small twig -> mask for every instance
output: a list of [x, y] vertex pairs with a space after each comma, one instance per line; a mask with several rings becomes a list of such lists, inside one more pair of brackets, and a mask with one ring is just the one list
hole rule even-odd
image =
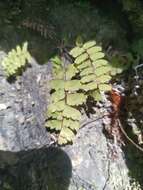
[[138, 69], [142, 67], [143, 67], [143, 63], [141, 64], [134, 67], [134, 68], [136, 76], [136, 80], [138, 80], [139, 76], [138, 75]]
[[120, 129], [128, 141], [132, 143], [136, 148], [142, 152], [143, 152], [143, 148], [141, 147], [130, 138], [127, 134], [123, 128], [119, 119], [118, 118], [118, 122]]
[[106, 116], [109, 116], [109, 114], [105, 114], [107, 115], [103, 115], [97, 118], [93, 119], [92, 120], [82, 124], [80, 128], [81, 129], [85, 127], [87, 127], [85, 126], [94, 122], [102, 119]]

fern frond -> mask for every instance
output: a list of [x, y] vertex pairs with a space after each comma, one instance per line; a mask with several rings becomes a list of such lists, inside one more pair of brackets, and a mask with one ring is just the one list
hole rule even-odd
[[[82, 89], [87, 92], [91, 92], [90, 93], [91, 96], [93, 93], [93, 97], [97, 102], [100, 98], [99, 97], [99, 93], [109, 91], [111, 90], [111, 86], [109, 83], [111, 76], [110, 77], [111, 68], [107, 61], [104, 59], [105, 55], [102, 51], [102, 48], [99, 46], [97, 46], [95, 41], [88, 41], [90, 42], [86, 42], [83, 46], [73, 48], [70, 52], [70, 56], [71, 54], [75, 59], [74, 64], [75, 66], [79, 71], [81, 79]], [[98, 95], [97, 93], [98, 91]]]
[[3, 67], [7, 77], [9, 77], [13, 75], [16, 75], [18, 71], [22, 69], [26, 65], [27, 61], [30, 61], [31, 57], [29, 52], [28, 51], [28, 44], [29, 43], [25, 42], [22, 47], [22, 48], [19, 46], [16, 47], [16, 49], [12, 49], [8, 54], [6, 58], [4, 58], [4, 59], [1, 64], [2, 64]]
[[[59, 57], [55, 57], [52, 61], [53, 61], [53, 66], [54, 74], [58, 73], [57, 75], [54, 75], [54, 79], [50, 81], [51, 89], [53, 89], [53, 93], [51, 95], [51, 103], [48, 107], [48, 120], [46, 123], [45, 127], [56, 130], [59, 133], [58, 138], [58, 143], [61, 144], [65, 144], [69, 142], [72, 142], [75, 135], [75, 133], [79, 128], [80, 124], [79, 123], [81, 117], [81, 113], [80, 112], [76, 107], [82, 104], [87, 101], [86, 100], [87, 96], [83, 93], [76, 92], [81, 89], [82, 85], [80, 80], [71, 79], [76, 75], [78, 71], [76, 67], [72, 64], [67, 65], [63, 64], [63, 63]], [[60, 70], [60, 73], [62, 70], [62, 74], [58, 75]]]
[[102, 97], [102, 92], [105, 92], [111, 90], [111, 86], [109, 82], [111, 78], [110, 74], [111, 72], [111, 68], [108, 63], [104, 58], [104, 54], [101, 47], [96, 45], [96, 41], [91, 41], [84, 44], [81, 44], [71, 50], [70, 53], [75, 59], [74, 64], [70, 64], [68, 65], [64, 64], [62, 60], [57, 56], [52, 59], [53, 65], [53, 73], [54, 79], [50, 83], [52, 91], [51, 98], [51, 103], [48, 108], [48, 120], [45, 126], [49, 128], [58, 132], [58, 144], [65, 144], [73, 141], [75, 134], [80, 127], [81, 112], [77, 109], [79, 105], [81, 105], [85, 103], [88, 96], [92, 96], [96, 101], [101, 101]]

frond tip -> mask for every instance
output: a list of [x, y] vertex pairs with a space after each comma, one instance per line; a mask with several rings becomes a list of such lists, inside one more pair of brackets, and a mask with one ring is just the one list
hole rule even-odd
[[19, 70], [25, 67], [25, 66], [28, 60], [29, 62], [31, 58], [30, 54], [27, 49], [28, 49], [28, 44], [29, 43], [25, 42], [22, 47], [22, 49], [19, 45], [15, 47], [17, 48], [16, 49], [12, 49], [8, 54], [3, 60], [1, 64], [2, 64], [3, 67], [7, 77], [9, 77], [13, 75], [16, 75]]
[[[102, 48], [99, 46], [97, 46], [95, 41], [89, 41], [79, 47], [78, 46], [74, 48], [70, 51], [70, 55], [75, 59], [74, 62], [75, 67], [78, 69], [80, 75], [80, 79], [82, 87], [83, 90], [87, 93], [88, 93], [97, 101], [101, 100], [102, 99], [98, 97], [101, 96], [101, 92], [111, 91], [111, 86], [109, 82], [110, 82], [111, 76], [110, 77], [111, 68], [108, 62], [108, 61], [105, 60], [105, 55], [102, 51]], [[96, 97], [96, 93], [98, 93], [97, 95]], [[91, 95], [94, 94], [93, 96]]]

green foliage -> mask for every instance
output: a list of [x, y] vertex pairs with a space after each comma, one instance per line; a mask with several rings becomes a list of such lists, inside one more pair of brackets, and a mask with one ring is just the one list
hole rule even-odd
[[75, 59], [73, 64], [66, 64], [60, 57], [56, 56], [51, 60], [53, 64], [53, 79], [50, 83], [52, 91], [51, 94], [51, 103], [48, 107], [48, 111], [47, 112], [48, 118], [45, 126], [51, 129], [57, 131], [58, 135], [58, 144], [66, 144], [73, 141], [75, 134], [80, 127], [79, 122], [81, 118], [81, 114], [79, 110], [78, 111], [79, 106], [85, 103], [88, 96], [92, 96], [96, 101], [100, 101], [102, 96], [101, 97], [102, 92], [111, 91], [111, 86], [109, 83], [111, 76], [110, 77], [111, 68], [108, 63], [104, 58], [104, 54], [101, 47], [96, 45], [96, 41], [91, 41], [84, 44], [80, 43], [75, 43], [78, 45], [70, 51], [70, 55], [72, 55]]
[[123, 9], [126, 13], [129, 23], [130, 26], [132, 30], [132, 33], [136, 35], [136, 37], [142, 37], [143, 29], [143, 16], [142, 1], [138, 0], [119, 0], [122, 4]]
[[22, 47], [22, 49], [19, 45], [15, 48], [17, 49], [12, 49], [4, 59], [1, 64], [2, 64], [3, 67], [5, 71], [6, 76], [9, 77], [13, 75], [15, 75], [19, 72], [18, 71], [24, 68], [28, 60], [29, 62], [31, 58], [31, 57], [27, 49], [28, 45], [28, 44], [29, 43], [25, 42]]
[[138, 40], [135, 40], [133, 44], [132, 43], [132, 48], [133, 52], [142, 57], [143, 57], [143, 38], [142, 38]]
[[127, 54], [120, 56], [117, 54], [110, 58], [111, 62], [110, 64], [105, 58], [105, 55], [102, 51], [101, 47], [97, 45], [95, 41], [90, 41], [83, 44], [79, 38], [78, 44], [77, 42], [76, 47], [71, 50], [70, 54], [74, 59], [73, 64], [68, 64], [63, 61], [60, 57], [56, 56], [52, 59], [53, 67], [53, 79], [50, 83], [52, 91], [51, 96], [51, 103], [48, 107], [48, 119], [45, 126], [53, 130], [57, 131], [58, 135], [58, 144], [66, 144], [73, 141], [75, 134], [80, 127], [79, 122], [81, 118], [81, 113], [78, 108], [83, 104], [86, 103], [87, 97], [92, 97], [97, 102], [102, 100], [102, 94], [111, 90], [111, 83], [110, 81], [113, 76], [122, 72], [128, 68], [133, 60], [132, 54]]
[[137, 5], [137, 1], [135, 0], [125, 0], [127, 1], [122, 0], [121, 1], [123, 5], [123, 9], [126, 11], [133, 11], [131, 10], [136, 9]]
[[128, 69], [129, 69], [129, 67], [133, 64], [134, 60], [132, 55], [131, 53], [127, 53], [123, 55], [118, 54], [114, 55], [109, 58], [110, 60], [110, 64], [111, 70], [110, 74], [113, 76], [118, 75], [116, 74], [120, 74]]
[[110, 77], [111, 68], [108, 62], [104, 59], [105, 55], [102, 51], [102, 49], [100, 46], [96, 45], [96, 42], [95, 41], [91, 41], [89, 42], [88, 42], [79, 47], [80, 46], [77, 46], [70, 51], [70, 55], [71, 55], [75, 58], [74, 63], [75, 66], [78, 70], [80, 75], [80, 79], [83, 91], [84, 90], [89, 96], [89, 94], [97, 101], [101, 100], [101, 93], [104, 92], [109, 91], [111, 90], [111, 86], [109, 82], [110, 82], [111, 76]]
[[54, 78], [51, 82], [51, 88], [53, 91], [51, 95], [51, 103], [48, 108], [48, 121], [47, 121], [45, 126], [51, 129], [53, 129], [59, 132], [58, 139], [58, 144], [65, 144], [68, 142], [72, 142], [74, 135], [75, 137], [75, 132], [79, 129], [80, 125], [79, 123], [81, 116], [81, 114], [77, 108], [77, 106], [81, 105], [82, 104], [86, 101], [86, 97], [87, 96], [82, 93], [78, 92], [81, 88], [81, 84], [79, 80], [71, 79], [76, 75], [77, 71], [77, 70], [73, 64], [65, 65], [60, 58], [56, 56], [53, 60], [52, 58], [53, 66], [53, 74]]

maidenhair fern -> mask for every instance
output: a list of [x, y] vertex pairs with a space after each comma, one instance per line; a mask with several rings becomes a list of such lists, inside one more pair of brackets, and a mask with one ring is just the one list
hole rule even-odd
[[24, 43], [22, 48], [19, 46], [16, 47], [16, 49], [12, 49], [4, 59], [1, 64], [2, 64], [3, 67], [7, 77], [9, 77], [13, 75], [16, 75], [19, 70], [25, 67], [26, 63], [31, 59], [31, 57], [27, 49], [28, 45], [28, 43], [26, 42]]
[[87, 92], [88, 95], [90, 95], [97, 101], [101, 100], [101, 93], [106, 91], [110, 91], [111, 90], [111, 86], [109, 82], [111, 78], [110, 74], [111, 70], [111, 69], [108, 62], [104, 58], [105, 54], [102, 52], [102, 48], [99, 46], [97, 46], [95, 41], [91, 41], [79, 46], [78, 46], [74, 48], [70, 51], [70, 55], [72, 55], [75, 59], [74, 64], [75, 66], [79, 71], [81, 79], [82, 89]]
[[111, 78], [110, 74], [111, 68], [108, 63], [104, 58], [104, 54], [101, 47], [96, 45], [96, 41], [92, 41], [84, 44], [77, 44], [77, 47], [76, 47], [70, 51], [70, 55], [72, 55], [75, 59], [72, 64], [67, 64], [58, 57], [52, 58], [53, 68], [53, 80], [51, 80], [51, 87], [52, 91], [51, 96], [51, 103], [48, 107], [48, 118], [45, 126], [49, 128], [58, 132], [58, 144], [66, 144], [73, 141], [75, 134], [80, 127], [79, 122], [81, 118], [81, 114], [79, 110], [79, 106], [86, 102], [87, 96], [92, 96], [96, 102], [97, 101], [101, 100], [101, 96], [102, 92], [105, 92], [111, 90], [111, 86], [109, 82]]
[[65, 144], [72, 141], [76, 131], [78, 130], [80, 126], [79, 122], [81, 118], [81, 114], [79, 110], [75, 108], [77, 107], [77, 106], [82, 104], [86, 101], [86, 97], [87, 96], [82, 93], [76, 92], [81, 88], [81, 84], [80, 80], [71, 79], [76, 75], [77, 71], [77, 70], [73, 64], [65, 65], [59, 57], [55, 57], [52, 61], [54, 63], [53, 66], [53, 75], [54, 79], [52, 80], [51, 81], [51, 90], [52, 88], [53, 92], [51, 95], [51, 103], [48, 108], [48, 121], [47, 121], [45, 126], [49, 128], [54, 130], [59, 131], [58, 140], [58, 144]]

